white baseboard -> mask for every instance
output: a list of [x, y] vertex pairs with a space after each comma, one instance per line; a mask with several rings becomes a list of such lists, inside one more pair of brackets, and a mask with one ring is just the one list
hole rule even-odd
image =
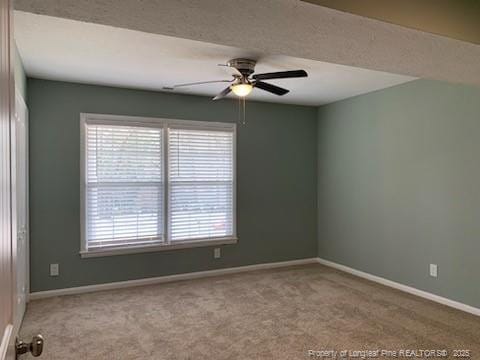
[[0, 359], [6, 359], [6, 356], [10, 342], [13, 332], [13, 327], [11, 324], [7, 324], [7, 325], [1, 339], [0, 346]]
[[43, 291], [30, 293], [29, 300], [34, 300], [58, 296], [78, 294], [106, 290], [116, 289], [128, 287], [157, 284], [185, 280], [217, 276], [251, 271], [277, 268], [298, 265], [313, 264], [318, 262], [317, 258], [302, 259], [270, 263], [266, 263], [251, 265], [211, 270], [163, 276], [125, 281], [116, 282], [92, 285]]
[[318, 263], [337, 269], [368, 280], [390, 287], [430, 300], [474, 315], [480, 316], [480, 309], [469, 305], [424, 291], [390, 280], [364, 272], [327, 260], [321, 258], [317, 258]]

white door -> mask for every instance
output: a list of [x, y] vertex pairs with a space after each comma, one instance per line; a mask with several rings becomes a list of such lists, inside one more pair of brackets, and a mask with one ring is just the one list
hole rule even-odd
[[28, 281], [28, 223], [29, 225], [28, 216], [28, 112], [24, 100], [18, 91], [16, 91], [14, 126], [13, 130], [14, 134], [12, 147], [14, 145], [13, 158], [15, 169], [15, 203], [14, 208], [16, 212], [16, 224], [13, 226], [16, 231], [17, 244], [16, 279], [16, 298], [14, 328], [19, 329], [25, 312], [27, 296], [29, 290]]

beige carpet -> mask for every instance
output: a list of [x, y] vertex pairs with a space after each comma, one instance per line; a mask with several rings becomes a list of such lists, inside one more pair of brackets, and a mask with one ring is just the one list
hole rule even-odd
[[365, 350], [384, 349], [389, 350], [412, 349], [469, 349], [473, 359], [480, 359], [480, 318], [397, 291], [318, 265], [308, 265], [211, 278], [101, 292], [33, 301], [29, 304], [21, 334], [25, 340], [37, 332], [44, 334], [46, 341], [43, 359], [169, 359], [223, 359], [305, 359], [322, 358], [308, 355], [308, 350]]

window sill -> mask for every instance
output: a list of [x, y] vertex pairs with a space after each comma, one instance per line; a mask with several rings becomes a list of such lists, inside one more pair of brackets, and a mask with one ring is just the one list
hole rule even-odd
[[159, 244], [124, 248], [109, 248], [84, 251], [80, 251], [81, 258], [103, 257], [110, 256], [131, 254], [151, 252], [168, 251], [170, 250], [191, 248], [224, 245], [231, 244], [236, 244], [238, 240], [235, 236], [227, 238], [208, 239], [188, 241], [179, 241], [172, 244], [157, 245]]

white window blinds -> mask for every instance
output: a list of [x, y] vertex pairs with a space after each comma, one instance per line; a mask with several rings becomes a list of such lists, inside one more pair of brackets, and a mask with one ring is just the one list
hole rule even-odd
[[85, 182], [86, 192], [85, 201], [86, 221], [85, 228], [87, 249], [124, 246], [136, 246], [163, 242], [164, 222], [163, 145], [162, 127], [87, 124], [85, 130], [85, 163], [86, 167]]
[[233, 130], [206, 130], [171, 128], [169, 132], [169, 231], [171, 242], [188, 239], [218, 238], [234, 236], [234, 157]]

